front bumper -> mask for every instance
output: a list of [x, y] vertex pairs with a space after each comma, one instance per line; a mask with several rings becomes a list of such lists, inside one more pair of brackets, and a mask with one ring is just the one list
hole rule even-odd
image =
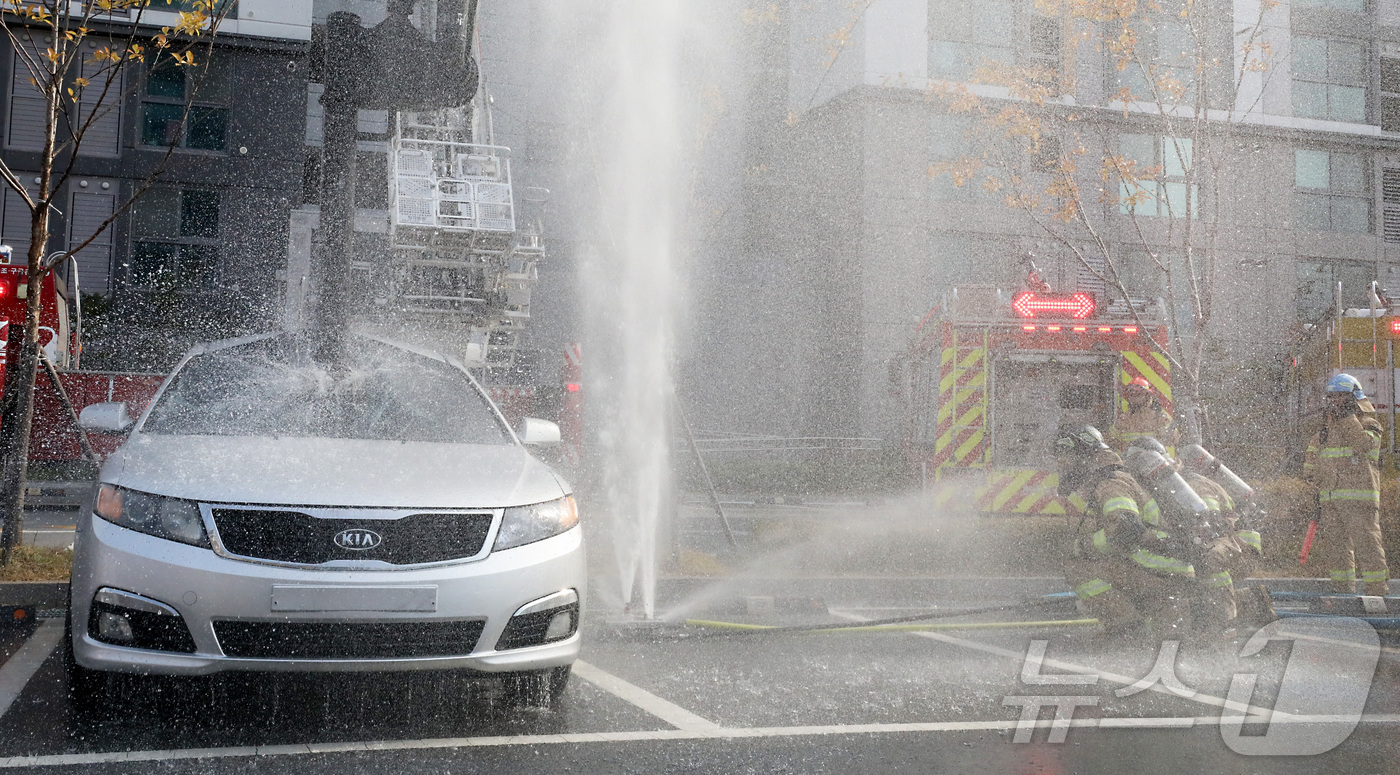
[[[387, 671], [469, 669], [489, 673], [535, 670], [571, 664], [579, 653], [580, 637], [577, 631], [565, 640], [497, 652], [496, 645], [510, 618], [522, 605], [564, 589], [576, 589], [583, 599], [586, 579], [581, 531], [578, 527], [557, 536], [513, 549], [492, 553], [480, 561], [416, 569], [335, 570], [280, 567], [219, 557], [212, 551], [161, 539], [115, 526], [86, 512], [76, 540], [71, 605], [74, 656], [79, 665], [95, 670], [176, 675], [199, 675], [230, 671]], [[450, 656], [336, 659], [228, 657], [220, 646], [213, 624], [215, 619], [263, 622], [328, 622], [419, 623], [471, 619], [485, 621], [481, 635], [469, 653]], [[194, 654], [147, 650], [101, 643], [87, 630], [94, 593], [104, 587], [122, 590], [161, 602], [180, 613], [195, 643]], [[360, 587], [437, 587], [435, 612], [386, 611], [273, 611], [274, 586]]]

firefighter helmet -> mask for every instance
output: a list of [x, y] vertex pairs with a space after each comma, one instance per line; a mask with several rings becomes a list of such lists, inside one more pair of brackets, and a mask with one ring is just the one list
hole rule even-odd
[[1138, 388], [1149, 394], [1153, 393], [1150, 383], [1144, 377], [1139, 377], [1134, 379], [1128, 384], [1127, 388]]
[[1109, 449], [1100, 431], [1092, 425], [1082, 424], [1074, 424], [1061, 427], [1057, 433], [1053, 451], [1056, 456], [1072, 456], [1083, 457]]
[[1342, 373], [1334, 376], [1327, 382], [1325, 393], [1349, 393], [1357, 400], [1364, 400], [1366, 397], [1358, 380], [1349, 374]]

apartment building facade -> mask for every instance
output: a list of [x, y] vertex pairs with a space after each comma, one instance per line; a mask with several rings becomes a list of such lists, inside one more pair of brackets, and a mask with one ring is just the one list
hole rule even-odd
[[[191, 68], [165, 67], [154, 61], [133, 64], [122, 78], [122, 95], [90, 130], [73, 163], [73, 174], [55, 209], [51, 251], [82, 244], [164, 164], [166, 171], [113, 225], [77, 254], [81, 292], [100, 294], [104, 320], [89, 349], [91, 366], [129, 370], [166, 369], [191, 341], [260, 330], [277, 325], [288, 239], [288, 213], [301, 202], [308, 60], [312, 15], [311, 0], [240, 0], [222, 24], [208, 58], [208, 73], [198, 78]], [[42, 147], [42, 105], [14, 51], [7, 49], [0, 53], [7, 88], [0, 104], [1, 156], [23, 181], [34, 181]], [[29, 248], [29, 210], [15, 192], [6, 190], [0, 210], [0, 237], [20, 255]], [[177, 18], [176, 10], [153, 5], [141, 20], [152, 35]], [[118, 36], [126, 33], [132, 20], [113, 17], [98, 32]], [[179, 138], [169, 163], [163, 161], [171, 141]], [[95, 33], [86, 44], [96, 50], [103, 35]], [[33, 45], [43, 45], [43, 31], [35, 30]]]
[[[1112, 100], [1131, 78], [1095, 40], [1067, 42], [1069, 25], [1029, 0], [882, 0], [872, 3], [790, 3], [762, 16], [745, 32], [754, 75], [748, 80], [747, 171], [734, 241], [719, 253], [717, 272], [730, 278], [702, 312], [691, 373], [722, 381], [712, 405], [741, 407], [729, 422], [782, 434], [900, 439], [903, 409], [890, 372], [919, 322], [955, 285], [984, 284], [1015, 290], [1024, 277], [1023, 255], [1033, 252], [1057, 288], [1098, 287], [1060, 243], [1004, 202], [1005, 195], [930, 174], [930, 168], [971, 153], [967, 118], [949, 113], [947, 102], [932, 95], [938, 83], [963, 82], [984, 62], [1073, 68], [1073, 91], [1061, 101], [1078, 109], [1092, 191], [1101, 153], [1122, 153], [1159, 168], [1160, 206], [1191, 196], [1199, 209], [1217, 212], [1220, 255], [1204, 382], [1220, 423], [1244, 422], [1281, 397], [1288, 349], [1299, 326], [1330, 310], [1335, 283], [1342, 282], [1347, 304], [1362, 305], [1370, 280], [1400, 291], [1400, 3], [1393, 0], [1286, 0], [1265, 11], [1249, 0], [1212, 5], [1224, 73], [1216, 98], [1237, 124], [1224, 155], [1228, 172], [1185, 191], [1173, 145], [1148, 110], [1129, 111]], [[1092, 214], [1133, 292], [1149, 298], [1162, 291], [1160, 278], [1141, 270], [1142, 241], [1112, 195]], [[1233, 81], [1229, 62], [1241, 54], [1231, 32], [1261, 20], [1269, 48], [1267, 69]], [[1181, 33], [1165, 26], [1143, 34], [1143, 49], [1171, 52]], [[1141, 205], [1139, 221], [1151, 231], [1154, 214]]]

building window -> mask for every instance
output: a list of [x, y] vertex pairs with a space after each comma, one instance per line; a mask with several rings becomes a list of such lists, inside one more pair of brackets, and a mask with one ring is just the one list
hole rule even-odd
[[175, 146], [187, 149], [221, 151], [225, 149], [228, 114], [227, 108], [195, 98], [196, 85], [201, 99], [209, 93], [198, 83], [198, 72], [195, 67], [175, 65], [169, 58], [161, 58], [148, 69], [143, 90], [141, 134], [142, 145], [151, 146]]
[[977, 3], [965, 3], [955, 0], [933, 0], [929, 3], [931, 28], [936, 39], [930, 40], [930, 77], [952, 80], [967, 80], [975, 69], [987, 62], [1012, 63], [1016, 58], [1013, 32], [1015, 28], [1015, 6], [1011, 0], [983, 0]]
[[1139, 61], [1130, 61], [1122, 71], [1117, 68], [1118, 55], [1110, 53], [1107, 71], [1111, 80], [1110, 87], [1115, 97], [1126, 90], [1130, 101], [1170, 104], [1192, 103], [1195, 99], [1196, 42], [1186, 21], [1164, 13], [1150, 23], [1141, 23], [1137, 29], [1139, 37], [1135, 50]]
[[205, 291], [213, 289], [218, 269], [221, 196], [217, 191], [160, 189], [149, 192], [137, 202], [133, 224], [134, 239], [126, 279], [129, 287], [147, 289]]
[[1366, 52], [1362, 42], [1295, 35], [1292, 40], [1293, 109], [1296, 116], [1362, 123], [1366, 120]]
[[1366, 180], [1367, 176], [1363, 157], [1359, 154], [1312, 150], [1296, 150], [1295, 155], [1295, 186], [1294, 229], [1369, 233], [1371, 203]]
[[1363, 308], [1368, 306], [1368, 292], [1374, 276], [1374, 267], [1371, 263], [1348, 261], [1333, 261], [1304, 259], [1297, 263], [1297, 290], [1296, 299], [1298, 319], [1304, 322], [1314, 322], [1329, 314], [1333, 310], [1337, 285], [1341, 284], [1343, 308]]
[[[1134, 171], [1141, 176], [1135, 185], [1125, 181], [1120, 182], [1119, 210], [1121, 214], [1143, 216], [1185, 218], [1189, 214], [1192, 219], [1199, 218], [1199, 185], [1194, 183], [1189, 184], [1189, 202], [1186, 176], [1191, 168], [1193, 148], [1192, 139], [1150, 135], [1126, 134], [1119, 137], [1119, 151], [1125, 159], [1134, 162]], [[1145, 176], [1144, 171], [1157, 170], [1157, 175]]]

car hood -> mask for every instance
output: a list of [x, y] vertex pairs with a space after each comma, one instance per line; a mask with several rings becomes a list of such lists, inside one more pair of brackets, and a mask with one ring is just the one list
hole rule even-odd
[[141, 491], [208, 502], [369, 507], [445, 508], [491, 508], [539, 503], [560, 497], [567, 492], [549, 468], [516, 445], [480, 445], [343, 439], [157, 435], [135, 434], [105, 463], [101, 480]]

